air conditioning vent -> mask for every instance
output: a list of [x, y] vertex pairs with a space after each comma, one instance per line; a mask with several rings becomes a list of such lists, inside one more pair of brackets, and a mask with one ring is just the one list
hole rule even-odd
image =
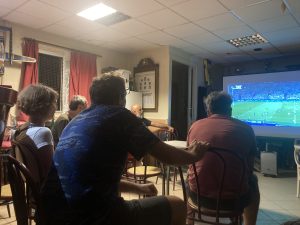
[[96, 20], [96, 22], [98, 22], [102, 24], [107, 26], [111, 26], [112, 25], [126, 20], [130, 18], [131, 18], [131, 17], [127, 15], [120, 12], [116, 12], [112, 14], [104, 17], [100, 19]]

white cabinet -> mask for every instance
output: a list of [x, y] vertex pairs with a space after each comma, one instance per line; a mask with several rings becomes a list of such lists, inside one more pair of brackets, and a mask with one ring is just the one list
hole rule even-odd
[[276, 176], [278, 175], [277, 168], [277, 152], [274, 152], [265, 151], [261, 152], [261, 173], [265, 175], [272, 175]]
[[130, 91], [130, 92], [126, 97], [126, 105], [125, 107], [130, 110], [131, 110], [132, 105], [137, 104], [141, 105], [141, 106], [143, 105], [142, 98], [142, 93], [140, 92]]

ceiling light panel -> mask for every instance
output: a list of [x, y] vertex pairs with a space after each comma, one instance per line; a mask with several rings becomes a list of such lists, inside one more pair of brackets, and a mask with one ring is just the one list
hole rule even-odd
[[255, 35], [246, 36], [238, 38], [227, 40], [227, 42], [235, 46], [236, 47], [242, 47], [252, 45], [264, 43], [265, 43], [269, 42], [263, 37], [259, 34], [253, 34]]
[[116, 12], [116, 10], [102, 3], [101, 3], [94, 6], [80, 12], [77, 15], [93, 21], [101, 18], [107, 16]]

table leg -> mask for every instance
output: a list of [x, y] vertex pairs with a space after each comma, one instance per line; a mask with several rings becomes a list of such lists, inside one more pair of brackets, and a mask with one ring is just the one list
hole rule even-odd
[[184, 202], [187, 203], [186, 195], [185, 180], [184, 179], [182, 170], [181, 166], [178, 166], [178, 169], [179, 173], [182, 186], [183, 194]]
[[166, 195], [169, 195], [169, 187], [170, 173], [170, 166], [169, 165], [166, 166], [167, 168], [166, 176], [167, 175], [166, 180], [167, 184], [166, 182]]
[[162, 164], [163, 173], [162, 176], [162, 195], [165, 195], [165, 184], [166, 177], [165, 173], [166, 175], [166, 170], [164, 165]]

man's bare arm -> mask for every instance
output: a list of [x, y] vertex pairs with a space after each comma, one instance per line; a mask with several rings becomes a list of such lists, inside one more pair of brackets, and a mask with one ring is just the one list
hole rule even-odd
[[174, 132], [174, 128], [170, 126], [167, 124], [160, 123], [152, 121], [151, 122], [150, 126], [152, 126], [166, 130], [171, 131], [169, 132]]

